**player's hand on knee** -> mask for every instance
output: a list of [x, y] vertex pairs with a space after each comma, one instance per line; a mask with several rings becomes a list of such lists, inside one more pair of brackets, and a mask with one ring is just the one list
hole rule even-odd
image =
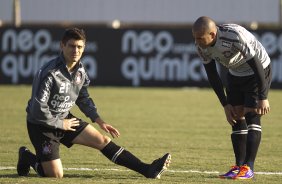
[[259, 100], [258, 102], [258, 106], [256, 110], [256, 113], [261, 115], [265, 115], [266, 114], [270, 111], [270, 107], [268, 99], [264, 99], [266, 100]]
[[74, 129], [74, 127], [79, 126], [79, 120], [76, 119], [76, 118], [73, 118], [69, 119], [64, 119], [63, 124], [63, 126], [64, 130], [69, 131], [76, 131], [76, 129]]
[[232, 126], [236, 123], [235, 119], [237, 116], [237, 115], [233, 107], [229, 104], [228, 103], [225, 107], [224, 105], [224, 109], [226, 117], [226, 118], [229, 124]]

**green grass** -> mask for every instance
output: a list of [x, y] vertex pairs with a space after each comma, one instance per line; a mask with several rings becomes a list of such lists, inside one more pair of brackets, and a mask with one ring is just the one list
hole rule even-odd
[[[15, 169], [0, 170], [0, 183], [66, 183], [70, 184], [87, 183], [160, 183], [164, 184], [179, 183], [236, 183], [240, 181], [222, 180], [217, 178], [217, 173], [206, 174], [202, 171], [210, 171], [225, 172], [234, 162], [233, 153], [230, 140], [230, 126], [225, 120], [224, 112], [212, 90], [208, 89], [178, 88], [136, 88], [90, 87], [89, 91], [97, 106], [100, 114], [104, 120], [118, 128], [121, 133], [121, 137], [113, 141], [129, 150], [145, 162], [149, 162], [169, 151], [172, 155], [172, 162], [169, 172], [164, 173], [161, 180], [146, 179], [139, 174], [116, 165], [109, 161], [99, 152], [93, 149], [77, 145], [69, 149], [62, 146], [60, 153], [64, 168], [89, 168], [98, 170], [83, 171], [65, 170], [63, 179], [38, 178], [33, 170], [30, 177], [18, 177]], [[31, 86], [0, 86], [0, 97], [1, 101], [0, 112], [0, 125], [1, 129], [0, 144], [0, 167], [16, 167], [18, 147], [25, 145], [33, 151], [34, 150], [29, 140], [26, 128], [25, 113], [26, 104], [31, 92]], [[282, 131], [281, 90], [271, 90], [269, 98], [271, 106], [271, 113], [262, 118], [263, 134], [260, 148], [257, 158], [255, 167], [257, 172], [282, 172]], [[247, 183], [281, 183], [282, 175], [262, 175], [257, 174], [255, 179]], [[76, 115], [88, 120], [76, 107], [72, 112]], [[190, 170], [201, 171], [201, 173], [185, 172]], [[106, 169], [119, 169], [110, 171]]]

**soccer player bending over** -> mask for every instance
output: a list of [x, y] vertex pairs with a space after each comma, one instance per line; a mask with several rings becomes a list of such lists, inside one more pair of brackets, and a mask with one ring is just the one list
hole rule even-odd
[[102, 154], [115, 163], [119, 165], [124, 166], [141, 174], [148, 178], [159, 178], [164, 170], [168, 167], [171, 157], [169, 153], [149, 164], [144, 163], [128, 151], [112, 142], [108, 136], [103, 135], [91, 125], [71, 114], [70, 109], [76, 104], [84, 114], [99, 125], [101, 129], [115, 137], [121, 135], [117, 129], [103, 121], [98, 114], [94, 103], [88, 93], [87, 88], [90, 82], [84, 67], [80, 59], [84, 51], [86, 40], [85, 34], [82, 29], [74, 28], [66, 30], [62, 38], [60, 46], [62, 51], [60, 55], [43, 66], [35, 76], [32, 88], [32, 95], [29, 101], [26, 109], [27, 113], [27, 128], [30, 139], [36, 151], [36, 155], [23, 146], [19, 150], [19, 157], [17, 165], [17, 171], [19, 176], [27, 176], [30, 170], [30, 166], [36, 171], [38, 175], [45, 177], [50, 177], [63, 178], [63, 169], [61, 160], [59, 154], [59, 147], [60, 143], [69, 148], [74, 144], [80, 144], [100, 150]]
[[[227, 120], [232, 128], [231, 139], [235, 156], [236, 164], [225, 174], [219, 176], [222, 178], [245, 179], [253, 178], [254, 174], [254, 164], [261, 139], [261, 116], [267, 114], [270, 110], [270, 106], [267, 97], [271, 82], [271, 61], [265, 49], [259, 41], [248, 31], [239, 25], [233, 24], [229, 24], [217, 25], [211, 18], [203, 16], [197, 19], [193, 24], [192, 31], [198, 53], [203, 61], [204, 65], [209, 81], [224, 109]], [[217, 70], [215, 61], [228, 68], [227, 78], [226, 95], [223, 84]]]

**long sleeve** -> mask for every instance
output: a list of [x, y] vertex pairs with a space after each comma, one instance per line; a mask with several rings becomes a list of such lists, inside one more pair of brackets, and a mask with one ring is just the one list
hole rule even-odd
[[88, 92], [87, 88], [90, 82], [88, 78], [87, 78], [85, 82], [85, 83], [81, 89], [78, 97], [76, 101], [76, 104], [79, 108], [86, 116], [90, 118], [92, 122], [96, 122], [95, 121], [99, 116], [97, 109], [94, 102], [90, 96]]
[[217, 71], [215, 61], [211, 61], [210, 63], [204, 64], [204, 67], [206, 71], [208, 78], [209, 81], [219, 100], [222, 106], [228, 105], [227, 104], [226, 96], [225, 94], [223, 85], [219, 75]]
[[254, 72], [254, 74], [257, 80], [258, 86], [258, 90], [259, 100], [262, 100], [267, 99], [267, 86], [265, 78], [264, 70], [261, 62], [256, 60], [253, 58], [247, 61], [247, 62]]

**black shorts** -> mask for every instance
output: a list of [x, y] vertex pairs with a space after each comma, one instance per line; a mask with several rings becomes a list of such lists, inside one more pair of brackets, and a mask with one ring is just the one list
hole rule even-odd
[[71, 114], [70, 114], [65, 118], [69, 119], [73, 118], [77, 118], [79, 121], [79, 126], [75, 127], [76, 131], [65, 131], [61, 129], [54, 129], [28, 122], [27, 123], [27, 127], [29, 136], [32, 143], [36, 151], [36, 155], [38, 160], [41, 162], [54, 160], [60, 158], [59, 153], [59, 149], [60, 143], [61, 143], [67, 147], [70, 148], [73, 144], [72, 142], [74, 138], [80, 134], [89, 123], [86, 122], [76, 117]]
[[[241, 77], [237, 76], [234, 76], [229, 73], [227, 73], [227, 89], [226, 87], [227, 99], [228, 103], [232, 105], [233, 106], [237, 106], [242, 105], [246, 107], [255, 108], [257, 107], [258, 97], [258, 86], [257, 81], [254, 75]], [[270, 87], [272, 75], [271, 70], [271, 63], [269, 66], [264, 69], [265, 77], [267, 85], [267, 94], [268, 92]]]

